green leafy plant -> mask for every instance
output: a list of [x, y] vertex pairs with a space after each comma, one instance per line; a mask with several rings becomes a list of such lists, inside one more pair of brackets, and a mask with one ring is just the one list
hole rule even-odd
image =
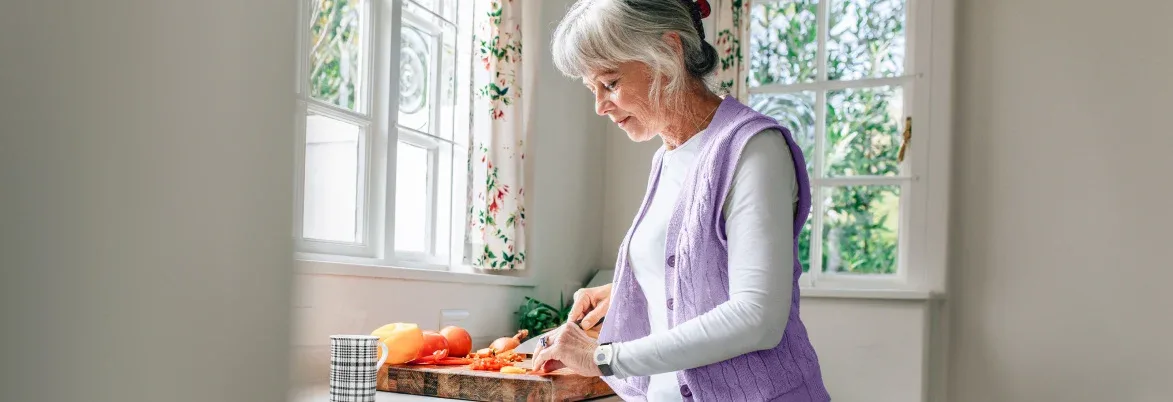
[[519, 329], [526, 329], [532, 336], [544, 333], [554, 329], [566, 322], [570, 311], [573, 305], [573, 301], [565, 299], [564, 295], [560, 295], [559, 307], [556, 307], [527, 296], [524, 302], [514, 314], [517, 315]]

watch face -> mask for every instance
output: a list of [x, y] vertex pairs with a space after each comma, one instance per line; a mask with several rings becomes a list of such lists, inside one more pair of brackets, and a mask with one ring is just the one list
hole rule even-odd
[[601, 353], [600, 353], [596, 355], [596, 361], [599, 362], [603, 362], [605, 358], [605, 354]]

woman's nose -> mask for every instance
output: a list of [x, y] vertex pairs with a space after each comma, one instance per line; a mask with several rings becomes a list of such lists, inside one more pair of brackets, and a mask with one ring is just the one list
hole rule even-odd
[[600, 116], [606, 116], [613, 108], [613, 104], [603, 95], [595, 94], [595, 105], [596, 113]]

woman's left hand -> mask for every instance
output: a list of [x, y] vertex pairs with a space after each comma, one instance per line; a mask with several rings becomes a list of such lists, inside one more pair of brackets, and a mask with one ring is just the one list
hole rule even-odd
[[572, 322], [567, 322], [547, 336], [547, 345], [536, 350], [533, 370], [544, 373], [556, 370], [565, 367], [583, 376], [595, 377], [603, 375], [591, 357], [598, 345], [596, 340], [592, 338], [578, 325]]

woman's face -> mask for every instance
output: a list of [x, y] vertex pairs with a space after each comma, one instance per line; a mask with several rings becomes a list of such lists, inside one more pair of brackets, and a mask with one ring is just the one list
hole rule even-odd
[[646, 64], [638, 62], [627, 62], [621, 64], [614, 70], [596, 72], [583, 79], [584, 84], [593, 92], [595, 99], [595, 108], [598, 115], [607, 117], [627, 133], [630, 139], [637, 142], [650, 140], [660, 133], [666, 125], [661, 112], [655, 108], [649, 98], [652, 83], [651, 70]]

